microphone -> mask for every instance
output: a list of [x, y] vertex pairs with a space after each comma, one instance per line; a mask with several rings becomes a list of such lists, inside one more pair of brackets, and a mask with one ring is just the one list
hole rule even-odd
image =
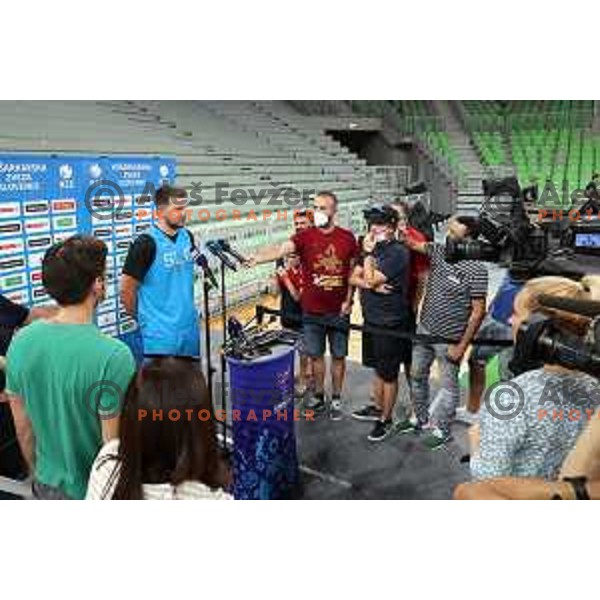
[[203, 254], [199, 254], [196, 264], [197, 264], [202, 268], [204, 276], [209, 280], [211, 286], [216, 289], [219, 287], [216, 279], [213, 272], [208, 263], [207, 258]]
[[235, 317], [229, 317], [227, 326], [228, 332], [230, 339], [235, 340], [239, 340], [245, 337], [243, 333], [243, 327], [240, 321]]
[[212, 288], [217, 288], [219, 287], [216, 279], [208, 263], [206, 256], [202, 254], [199, 250], [199, 242], [195, 236], [194, 239], [194, 243], [192, 249], [191, 255], [192, 259], [196, 265], [202, 269], [204, 277], [208, 279]]
[[223, 251], [228, 253], [241, 263], [244, 264], [248, 262], [248, 259], [241, 255], [238, 251], [234, 249], [228, 241], [224, 239], [218, 239], [217, 242]]
[[207, 249], [222, 262], [225, 266], [234, 271], [237, 271], [237, 268], [234, 262], [225, 254], [220, 245], [217, 241], [210, 241], [206, 243]]
[[548, 295], [541, 295], [539, 299], [540, 302], [543, 306], [577, 314], [585, 317], [594, 318], [600, 315], [600, 302], [596, 301], [561, 298]]

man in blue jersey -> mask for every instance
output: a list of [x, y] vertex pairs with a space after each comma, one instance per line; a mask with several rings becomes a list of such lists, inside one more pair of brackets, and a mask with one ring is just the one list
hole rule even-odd
[[157, 190], [155, 197], [157, 220], [148, 233], [141, 234], [132, 244], [124, 265], [121, 283], [121, 301], [128, 313], [137, 319], [141, 332], [144, 356], [174, 355], [179, 356], [200, 357], [199, 315], [194, 303], [194, 286], [195, 270], [193, 257], [194, 241], [192, 233], [185, 228], [187, 197], [185, 190], [164, 185]]

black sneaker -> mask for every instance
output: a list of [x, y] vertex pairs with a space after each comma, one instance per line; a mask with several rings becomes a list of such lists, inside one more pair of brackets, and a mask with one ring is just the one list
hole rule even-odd
[[378, 407], [373, 404], [367, 404], [361, 408], [353, 411], [351, 415], [353, 419], [364, 421], [380, 421], [382, 412]]
[[305, 403], [304, 407], [304, 411], [310, 410], [315, 414], [323, 413], [327, 407], [324, 395], [319, 395], [315, 394], [308, 399]]
[[390, 420], [384, 421], [378, 420], [375, 424], [371, 432], [368, 437], [368, 441], [377, 442], [382, 441], [388, 437], [392, 433], [393, 429], [393, 422], [390, 418]]

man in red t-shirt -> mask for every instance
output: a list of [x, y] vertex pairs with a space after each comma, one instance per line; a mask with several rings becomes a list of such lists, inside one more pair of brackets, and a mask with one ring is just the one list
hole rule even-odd
[[[411, 250], [411, 265], [409, 281], [410, 291], [409, 291], [415, 316], [417, 315], [430, 267], [430, 259], [425, 255]], [[399, 218], [397, 229], [401, 240], [406, 239], [412, 242], [423, 243], [429, 241], [425, 234], [409, 224], [408, 215], [408, 207], [404, 201], [396, 201], [392, 206], [397, 211]]]
[[334, 421], [342, 418], [342, 392], [345, 375], [345, 360], [348, 350], [349, 325], [354, 289], [349, 284], [350, 275], [359, 252], [356, 240], [351, 231], [337, 226], [335, 222], [338, 200], [333, 192], [319, 192], [313, 202], [315, 227], [299, 232], [279, 247], [263, 249], [250, 259], [250, 265], [273, 261], [293, 253], [298, 253], [304, 274], [304, 287], [301, 298], [304, 322], [303, 328], [307, 353], [312, 357], [315, 385], [314, 395], [306, 404], [307, 409], [317, 412], [323, 411], [327, 407], [324, 394], [325, 370], [325, 346], [328, 339], [331, 359], [332, 396], [330, 406], [330, 416]]

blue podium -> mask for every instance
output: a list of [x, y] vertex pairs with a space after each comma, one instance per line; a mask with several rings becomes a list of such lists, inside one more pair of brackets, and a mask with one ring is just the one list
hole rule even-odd
[[272, 354], [249, 361], [243, 361], [231, 358], [227, 358], [231, 393], [231, 416], [233, 436], [233, 494], [236, 499], [280, 499], [288, 497], [298, 480], [298, 466], [295, 435], [295, 419], [299, 418], [299, 413], [294, 408], [294, 348], [280, 344], [272, 349]]

